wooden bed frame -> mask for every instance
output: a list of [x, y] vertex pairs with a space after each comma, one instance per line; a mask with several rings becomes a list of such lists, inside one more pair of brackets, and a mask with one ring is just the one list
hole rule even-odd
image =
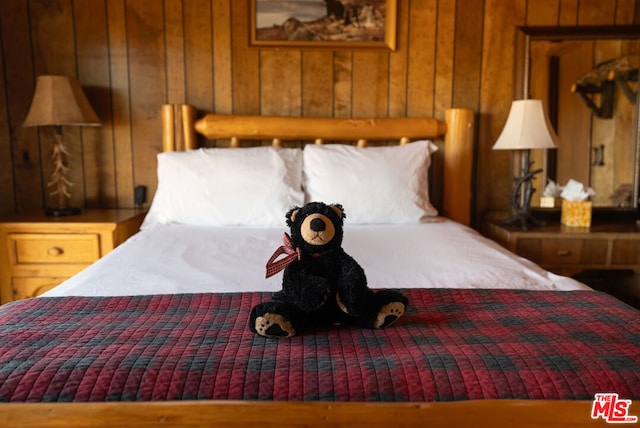
[[[592, 402], [588, 401], [510, 400], [479, 400], [434, 403], [292, 402], [238, 401], [202, 401], [75, 403], [0, 403], [0, 427], [128, 427], [271, 426], [337, 426], [398, 427], [403, 426], [456, 427], [567, 427], [606, 426], [606, 421], [590, 419]], [[165, 105], [162, 110], [163, 124], [163, 151], [197, 148], [196, 131], [211, 139], [229, 140], [229, 146], [238, 146], [241, 140], [271, 140], [275, 146], [283, 146], [287, 140], [308, 140], [315, 142], [352, 140], [365, 147], [368, 140], [398, 140], [402, 144], [415, 139], [444, 137], [445, 144], [442, 179], [438, 184], [444, 187], [441, 214], [467, 225], [471, 217], [471, 190], [474, 132], [474, 113], [467, 109], [451, 109], [446, 111], [446, 122], [431, 118], [391, 118], [357, 119], [241, 116], [209, 114], [196, 121], [196, 109], [187, 105]]]
[[417, 139], [437, 139], [444, 137], [444, 155], [436, 153], [435, 158], [444, 157], [442, 168], [432, 164], [431, 195], [442, 196], [436, 204], [442, 214], [463, 224], [470, 225], [472, 216], [472, 180], [474, 133], [474, 111], [467, 109], [449, 109], [445, 111], [446, 122], [433, 118], [336, 118], [229, 115], [209, 113], [196, 121], [196, 111], [192, 106], [183, 104], [169, 104], [162, 107], [163, 130], [163, 151], [186, 150], [199, 147], [197, 133], [211, 140], [228, 140], [229, 147], [239, 147], [243, 141], [270, 141], [273, 146], [282, 147], [288, 142], [300, 143], [311, 142], [318, 144], [331, 141], [355, 143], [358, 147], [366, 147], [370, 141], [397, 142], [402, 145]]

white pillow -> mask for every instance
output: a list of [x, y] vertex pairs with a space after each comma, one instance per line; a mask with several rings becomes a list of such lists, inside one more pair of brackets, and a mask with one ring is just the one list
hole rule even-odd
[[438, 149], [431, 141], [421, 140], [402, 146], [391, 146], [360, 148], [349, 145], [334, 144], [306, 146], [303, 152], [303, 179], [307, 200], [343, 204], [346, 214], [346, 223], [357, 224], [390, 223], [418, 223], [438, 214], [430, 202], [428, 190], [428, 170], [431, 160], [430, 155]]
[[303, 203], [304, 195], [302, 188], [302, 149], [278, 149], [271, 147], [234, 148], [221, 148], [201, 149], [182, 152], [166, 152], [158, 154], [158, 187], [149, 211], [143, 223], [142, 228], [158, 223], [164, 224], [173, 223], [220, 226], [225, 225], [282, 226], [286, 224], [285, 214], [289, 209]]

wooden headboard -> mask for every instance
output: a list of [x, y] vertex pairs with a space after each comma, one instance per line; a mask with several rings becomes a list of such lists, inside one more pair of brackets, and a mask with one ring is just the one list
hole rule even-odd
[[[445, 122], [434, 118], [337, 118], [230, 115], [210, 113], [204, 114], [199, 118], [195, 107], [184, 104], [167, 104], [162, 106], [163, 136], [163, 151], [187, 150], [199, 147], [197, 133], [210, 140], [229, 140], [229, 147], [239, 147], [242, 141], [249, 140], [270, 141], [274, 147], [283, 147], [286, 141], [322, 143], [331, 141], [354, 142], [360, 147], [366, 147], [370, 141], [396, 141], [401, 145], [417, 139], [438, 139], [444, 137], [444, 153], [441, 171], [431, 175], [430, 182], [432, 190], [435, 186], [439, 191], [430, 194], [442, 195], [442, 204], [436, 203], [442, 215], [469, 226], [472, 219], [472, 183], [474, 128], [474, 112], [469, 109], [448, 109], [445, 113]], [[431, 170], [439, 169], [436, 164]]]

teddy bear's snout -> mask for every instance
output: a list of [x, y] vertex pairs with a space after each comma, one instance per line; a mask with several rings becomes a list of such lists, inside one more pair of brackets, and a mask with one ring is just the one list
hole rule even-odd
[[335, 227], [329, 218], [322, 214], [318, 213], [313, 213], [304, 219], [300, 227], [300, 232], [303, 240], [309, 244], [317, 246], [326, 245], [332, 240], [335, 235]]
[[315, 218], [311, 221], [310, 226], [311, 230], [318, 232], [324, 231], [326, 228], [326, 223], [320, 218]]

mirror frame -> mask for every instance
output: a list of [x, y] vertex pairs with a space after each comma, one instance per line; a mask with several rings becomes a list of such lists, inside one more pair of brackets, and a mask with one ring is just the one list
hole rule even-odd
[[[623, 39], [640, 38], [640, 25], [622, 25], [618, 26], [517, 26], [516, 33], [514, 80], [514, 100], [529, 98], [530, 50], [530, 43], [537, 40], [550, 41], [601, 39]], [[632, 186], [632, 203], [630, 207], [594, 207], [594, 210], [605, 211], [637, 211], [639, 207], [640, 191], [640, 90], [638, 90], [636, 100], [635, 143], [634, 175]]]

